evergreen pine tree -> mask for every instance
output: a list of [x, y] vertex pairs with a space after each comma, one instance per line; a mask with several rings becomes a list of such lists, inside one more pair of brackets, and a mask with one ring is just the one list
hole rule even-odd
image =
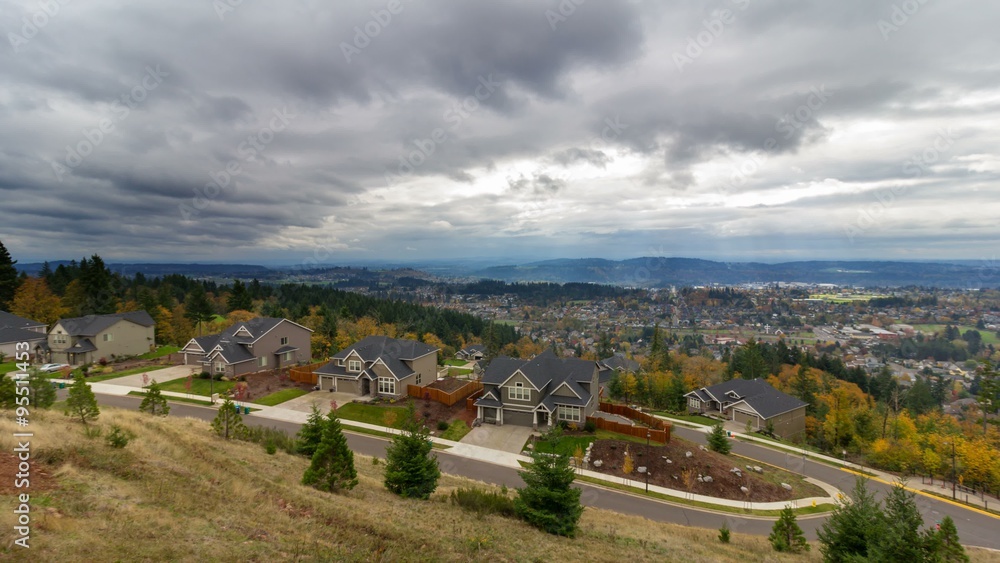
[[778, 520], [776, 521], [768, 538], [774, 550], [781, 552], [799, 553], [810, 549], [802, 530], [797, 523], [795, 515], [791, 506], [786, 506], [781, 512]]
[[903, 482], [896, 482], [886, 497], [884, 503], [884, 517], [878, 534], [869, 548], [869, 558], [876, 561], [921, 561], [923, 557], [923, 543], [920, 532], [923, 521], [915, 502], [915, 494], [906, 490]]
[[357, 474], [355, 469], [353, 453], [348, 446], [335, 411], [331, 410], [323, 423], [321, 440], [312, 457], [311, 465], [305, 472], [302, 479], [302, 484], [313, 486], [321, 491], [334, 492], [343, 489], [352, 490], [358, 483]]
[[297, 449], [299, 453], [311, 458], [314, 454], [322, 439], [325, 422], [324, 418], [317, 406], [313, 404], [310, 416], [305, 424], [299, 429]]
[[869, 548], [877, 539], [883, 516], [881, 508], [873, 495], [867, 488], [865, 478], [858, 476], [851, 496], [853, 501], [839, 504], [821, 528], [818, 534], [821, 545], [820, 549], [826, 561], [834, 563], [848, 561], [867, 560]]
[[817, 405], [816, 394], [819, 390], [815, 381], [809, 374], [807, 365], [800, 365], [795, 377], [790, 381], [791, 393], [792, 395], [807, 403], [806, 409], [808, 414], [815, 415]]
[[238, 279], [234, 281], [232, 290], [227, 300], [227, 305], [228, 311], [239, 310], [244, 310], [248, 311], [252, 310], [253, 303], [245, 284]]
[[6, 248], [0, 240], [0, 310], [4, 311], [8, 311], [19, 284], [15, 265], [17, 261], [13, 259]]
[[0, 408], [5, 409], [12, 409], [16, 408], [17, 397], [16, 384], [13, 379], [5, 374], [0, 374]]
[[208, 299], [203, 286], [199, 282], [188, 295], [185, 301], [185, 316], [198, 326], [200, 335], [202, 331], [202, 323], [209, 321], [213, 316], [213, 311], [212, 306]]
[[56, 399], [56, 392], [51, 382], [42, 374], [36, 371], [30, 374], [28, 380], [28, 386], [30, 391], [31, 403], [35, 408], [47, 409], [53, 405]]
[[100, 412], [94, 393], [90, 387], [86, 382], [82, 372], [78, 372], [74, 379], [74, 383], [70, 385], [67, 397], [65, 415], [79, 418], [86, 428], [89, 429], [88, 421], [95, 420], [99, 416]]
[[727, 436], [722, 424], [716, 424], [709, 435], [708, 440], [708, 447], [713, 451], [726, 455], [730, 453], [731, 447]]
[[[571, 486], [575, 478], [575, 471], [570, 467], [569, 456], [563, 454], [547, 455], [531, 452], [532, 463], [526, 470], [519, 472], [526, 486], [518, 490], [514, 503], [515, 511], [519, 517], [534, 526], [551, 534], [573, 537], [576, 532], [578, 522], [583, 510], [580, 500], [581, 491]], [[550, 433], [545, 439], [551, 443], [557, 439], [558, 433]]]
[[950, 516], [945, 516], [941, 522], [939, 530], [930, 532], [927, 552], [927, 559], [933, 561], [940, 561], [944, 563], [967, 563], [969, 558], [960, 542], [955, 524]]
[[139, 410], [143, 412], [148, 412], [153, 415], [158, 415], [165, 416], [169, 414], [170, 408], [165, 397], [163, 396], [159, 386], [154, 378], [150, 384], [142, 402], [140, 405]]
[[211, 424], [214, 431], [221, 437], [227, 440], [234, 438], [240, 438], [246, 435], [247, 429], [242, 420], [241, 416], [237, 411], [235, 405], [228, 396], [219, 408], [217, 415]]
[[394, 437], [386, 452], [386, 466], [384, 483], [387, 489], [396, 494], [408, 498], [428, 499], [430, 495], [436, 488], [440, 473], [437, 458], [430, 456], [432, 444], [429, 438], [429, 430], [416, 418], [414, 405], [411, 401], [406, 411], [402, 427], [402, 433]]

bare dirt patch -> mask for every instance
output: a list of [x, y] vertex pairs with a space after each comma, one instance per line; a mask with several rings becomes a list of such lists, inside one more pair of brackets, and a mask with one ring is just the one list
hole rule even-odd
[[[746, 468], [747, 459], [729, 457], [710, 451], [700, 450], [696, 444], [679, 439], [673, 438], [669, 444], [661, 445], [650, 444], [647, 455], [646, 445], [620, 440], [599, 440], [593, 443], [589, 469], [610, 475], [640, 481], [645, 480], [645, 475], [637, 471], [639, 466], [649, 466], [649, 483], [675, 490], [726, 499], [759, 502], [773, 502], [802, 498], [805, 491], [789, 491]], [[623, 472], [624, 454], [627, 449], [632, 458], [634, 469], [628, 476]], [[770, 466], [760, 466], [765, 473], [778, 471]], [[711, 482], [700, 482], [699, 477], [711, 476]], [[731, 471], [735, 466], [741, 469], [741, 477]], [[592, 463], [597, 460], [602, 460], [602, 467], [596, 468]], [[749, 494], [743, 492], [740, 487], [747, 487]], [[687, 451], [691, 453], [691, 457], [686, 456]], [[816, 496], [823, 496], [822, 490]]]
[[431, 400], [407, 398], [391, 404], [386, 401], [377, 401], [373, 403], [385, 407], [400, 408], [400, 416], [410, 402], [414, 404], [417, 418], [423, 421], [426, 426], [432, 430], [436, 430], [438, 422], [444, 422], [449, 423], [455, 420], [463, 420], [470, 428], [475, 416], [475, 412], [466, 411], [464, 399], [450, 407], [441, 403]]
[[313, 390], [313, 385], [308, 383], [303, 383], [292, 381], [288, 376], [288, 370], [274, 370], [249, 374], [239, 377], [239, 381], [245, 381], [248, 386], [249, 396], [253, 399], [257, 399], [283, 389], [296, 388], [308, 391]]
[[437, 380], [426, 387], [440, 390], [447, 393], [453, 392], [461, 388], [469, 383], [469, 380], [458, 379], [450, 377], [446, 377]]
[[56, 488], [57, 483], [54, 477], [47, 471], [45, 466], [37, 461], [31, 462], [29, 474], [30, 489], [25, 488], [19, 489], [15, 487], [15, 477], [19, 472], [19, 465], [20, 461], [14, 453], [0, 453], [0, 474], [13, 478], [0, 480], [0, 494], [9, 495], [16, 495], [22, 493], [35, 493]]

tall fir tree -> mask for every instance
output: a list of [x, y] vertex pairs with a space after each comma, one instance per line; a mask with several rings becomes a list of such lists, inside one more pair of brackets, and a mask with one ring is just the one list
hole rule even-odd
[[[581, 490], [571, 487], [576, 475], [570, 464], [570, 458], [567, 454], [543, 455], [536, 452], [531, 452], [532, 463], [523, 471], [519, 473], [526, 486], [517, 490], [517, 496], [514, 501], [515, 511], [519, 517], [534, 526], [551, 534], [572, 537], [576, 534], [579, 519], [583, 511], [580, 501]], [[554, 430], [546, 437], [550, 442], [558, 439], [558, 430]]]
[[433, 443], [429, 440], [429, 430], [416, 418], [414, 405], [411, 401], [406, 410], [401, 433], [394, 437], [386, 452], [386, 465], [384, 483], [387, 489], [396, 494], [408, 498], [428, 499], [430, 495], [436, 488], [440, 473], [437, 458], [430, 455]]
[[956, 526], [951, 516], [945, 516], [941, 521], [939, 530], [930, 533], [932, 539], [928, 544], [929, 548], [926, 558], [930, 561], [939, 561], [943, 563], [969, 563], [969, 558], [960, 542]]
[[241, 438], [246, 435], [247, 429], [242, 420], [242, 417], [237, 410], [235, 404], [227, 397], [219, 408], [217, 415], [213, 420], [211, 425], [216, 434], [227, 440]]
[[185, 300], [185, 316], [193, 323], [197, 325], [199, 335], [202, 335], [203, 324], [213, 318], [214, 312], [211, 304], [207, 297], [205, 290], [201, 283], [197, 283]]
[[313, 404], [310, 415], [305, 424], [303, 424], [298, 433], [297, 451], [301, 454], [311, 458], [314, 454], [322, 439], [325, 422], [323, 415], [315, 404]]
[[253, 306], [252, 299], [244, 283], [236, 278], [233, 283], [233, 287], [231, 292], [227, 299], [227, 308], [229, 313], [235, 310], [242, 310], [251, 311]]
[[716, 424], [712, 429], [707, 439], [709, 449], [716, 452], [727, 456], [731, 450], [731, 445], [722, 424]]
[[334, 492], [344, 489], [349, 490], [354, 488], [358, 483], [357, 474], [354, 464], [354, 456], [348, 445], [335, 411], [331, 410], [323, 424], [321, 440], [313, 454], [310, 467], [305, 471], [302, 480], [302, 485], [309, 485], [323, 491]]
[[92, 390], [85, 380], [82, 372], [78, 372], [68, 390], [68, 397], [66, 402], [65, 415], [80, 419], [84, 426], [89, 430], [89, 422], [97, 419], [100, 413], [96, 398]]
[[13, 300], [19, 284], [17, 271], [15, 267], [17, 261], [12, 259], [11, 255], [0, 240], [0, 310], [5, 311], [10, 311], [10, 306]]
[[882, 510], [874, 496], [867, 488], [867, 479], [858, 476], [849, 501], [838, 505], [830, 516], [822, 526], [818, 534], [821, 545], [820, 549], [826, 561], [834, 563], [853, 561], [866, 561], [869, 555], [869, 549], [877, 539], [883, 519]]
[[807, 414], [815, 415], [817, 406], [816, 394], [819, 390], [818, 386], [809, 373], [809, 367], [801, 364], [790, 384], [792, 394], [807, 404]]
[[879, 532], [870, 546], [868, 554], [869, 558], [875, 561], [923, 561], [923, 542], [920, 531], [923, 521], [915, 503], [915, 494], [906, 490], [904, 482], [896, 482], [885, 498], [883, 514]]
[[170, 408], [165, 397], [164, 397], [158, 384], [155, 379], [152, 380], [144, 397], [140, 405], [139, 410], [143, 412], [148, 412], [152, 415], [168, 416]]
[[41, 372], [35, 371], [29, 375], [28, 384], [31, 400], [31, 404], [36, 408], [46, 409], [50, 407], [55, 403], [56, 397], [56, 392], [51, 382]]
[[781, 512], [778, 519], [773, 526], [772, 531], [768, 538], [774, 550], [780, 552], [784, 552], [799, 553], [803, 551], [809, 551], [810, 547], [807, 542], [804, 533], [797, 523], [795, 515], [791, 506], [786, 506]]

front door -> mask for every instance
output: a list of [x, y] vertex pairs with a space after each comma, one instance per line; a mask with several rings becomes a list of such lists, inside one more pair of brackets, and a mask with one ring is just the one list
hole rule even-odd
[[543, 411], [539, 411], [536, 416], [538, 416], [537, 421], [538, 426], [543, 426], [548, 424], [548, 413]]
[[371, 393], [370, 386], [371, 388], [371, 380], [364, 378], [361, 380], [362, 390], [361, 394], [364, 396], [370, 395]]

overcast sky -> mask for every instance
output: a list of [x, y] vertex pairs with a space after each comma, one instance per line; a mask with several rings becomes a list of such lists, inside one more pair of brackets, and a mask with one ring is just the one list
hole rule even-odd
[[328, 2], [320, 0], [148, 2], [50, 0], [47, 14], [37, 0], [0, 0], [0, 26], [8, 43], [0, 49], [0, 239], [21, 262], [99, 254], [110, 260], [287, 263], [475, 257], [512, 258], [682, 256], [735, 260], [995, 258], [998, 238], [1000, 115], [1000, 4], [965, 0], [793, 0], [486, 2]]

